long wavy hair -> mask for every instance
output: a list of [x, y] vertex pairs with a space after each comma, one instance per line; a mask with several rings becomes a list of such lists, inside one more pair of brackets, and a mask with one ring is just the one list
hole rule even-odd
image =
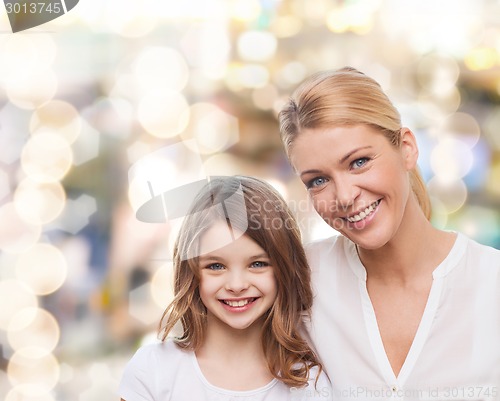
[[[373, 127], [384, 135], [394, 147], [399, 148], [401, 144], [401, 119], [399, 113], [377, 82], [363, 73], [351, 67], [345, 67], [338, 70], [319, 72], [306, 79], [295, 91], [280, 112], [279, 117], [281, 137], [288, 156], [296, 137], [305, 129], [364, 124]], [[430, 220], [431, 212], [430, 200], [425, 184], [417, 166], [410, 171], [410, 181], [413, 192], [426, 218]]]
[[310, 369], [315, 366], [322, 368], [315, 353], [301, 335], [304, 319], [308, 318], [313, 298], [310, 280], [310, 270], [301, 241], [299, 227], [286, 202], [269, 184], [252, 177], [235, 176], [213, 178], [198, 194], [189, 213], [184, 220], [174, 247], [174, 299], [164, 312], [159, 327], [161, 340], [165, 340], [178, 321], [182, 326], [182, 335], [173, 339], [179, 347], [196, 351], [204, 341], [206, 330], [206, 309], [199, 295], [200, 269], [198, 262], [200, 237], [216, 222], [225, 221], [233, 232], [243, 232], [268, 253], [277, 283], [277, 298], [266, 314], [262, 331], [262, 345], [269, 369], [273, 376], [290, 386], [303, 386], [307, 383]]

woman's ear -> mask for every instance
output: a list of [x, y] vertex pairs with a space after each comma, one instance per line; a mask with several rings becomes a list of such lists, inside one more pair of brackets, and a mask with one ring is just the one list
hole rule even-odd
[[405, 166], [408, 171], [411, 170], [417, 166], [417, 164], [419, 153], [417, 142], [415, 137], [413, 133], [409, 128], [403, 127], [400, 132], [401, 138], [401, 150]]

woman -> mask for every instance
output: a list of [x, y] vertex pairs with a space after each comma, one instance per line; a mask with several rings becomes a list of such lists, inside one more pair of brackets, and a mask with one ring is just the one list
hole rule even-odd
[[399, 113], [376, 82], [357, 70], [347, 67], [340, 70], [320, 73], [311, 77], [299, 87], [280, 113], [280, 130], [290, 162], [307, 189], [317, 212], [330, 225], [343, 235], [310, 244], [308, 251], [316, 294], [309, 335], [333, 384], [336, 399], [371, 400], [393, 398], [409, 400], [500, 400], [500, 251], [478, 244], [460, 233], [438, 230], [429, 223], [430, 205], [424, 183], [417, 169], [418, 147], [412, 130], [401, 126]]

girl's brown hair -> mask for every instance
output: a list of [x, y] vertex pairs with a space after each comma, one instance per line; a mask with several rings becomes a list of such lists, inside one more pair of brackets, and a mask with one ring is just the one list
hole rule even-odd
[[[400, 147], [401, 129], [401, 121], [399, 113], [377, 82], [359, 71], [351, 67], [345, 67], [338, 70], [321, 72], [313, 75], [304, 82], [293, 94], [288, 103], [284, 106], [279, 115], [281, 137], [288, 155], [295, 139], [303, 129], [320, 128], [335, 126], [366, 124], [379, 130], [395, 147]], [[410, 180], [413, 191], [426, 217], [430, 220], [431, 210], [430, 202], [425, 184], [416, 166], [410, 173]]]
[[164, 312], [160, 324], [162, 340], [166, 339], [176, 323], [181, 322], [183, 334], [174, 340], [179, 347], [195, 350], [201, 345], [205, 337], [206, 324], [206, 309], [199, 296], [200, 270], [198, 262], [198, 249], [200, 237], [214, 222], [224, 221], [232, 231], [243, 232], [268, 253], [277, 283], [277, 298], [265, 317], [262, 334], [262, 344], [270, 371], [277, 378], [290, 386], [304, 386], [307, 382], [310, 369], [315, 366], [321, 367], [315, 354], [299, 333], [303, 328], [303, 319], [308, 316], [313, 299], [310, 281], [310, 271], [301, 241], [300, 231], [296, 221], [283, 198], [268, 184], [255, 178], [240, 176], [214, 178], [200, 191], [182, 225], [174, 249], [174, 299]]

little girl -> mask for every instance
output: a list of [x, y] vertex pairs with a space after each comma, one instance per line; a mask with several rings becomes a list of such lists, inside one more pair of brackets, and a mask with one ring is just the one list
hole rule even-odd
[[[175, 298], [165, 311], [160, 323], [161, 342], [141, 347], [126, 367], [120, 386], [120, 395], [123, 401], [197, 401], [210, 400], [223, 401], [332, 400], [332, 390], [315, 354], [301, 335], [303, 319], [307, 318], [312, 302], [310, 272], [301, 243], [299, 229], [287, 205], [278, 193], [267, 184], [255, 178], [238, 176], [213, 178], [196, 197], [189, 215], [185, 218], [174, 248]], [[179, 321], [182, 327], [182, 335], [173, 338], [171, 331]]]

